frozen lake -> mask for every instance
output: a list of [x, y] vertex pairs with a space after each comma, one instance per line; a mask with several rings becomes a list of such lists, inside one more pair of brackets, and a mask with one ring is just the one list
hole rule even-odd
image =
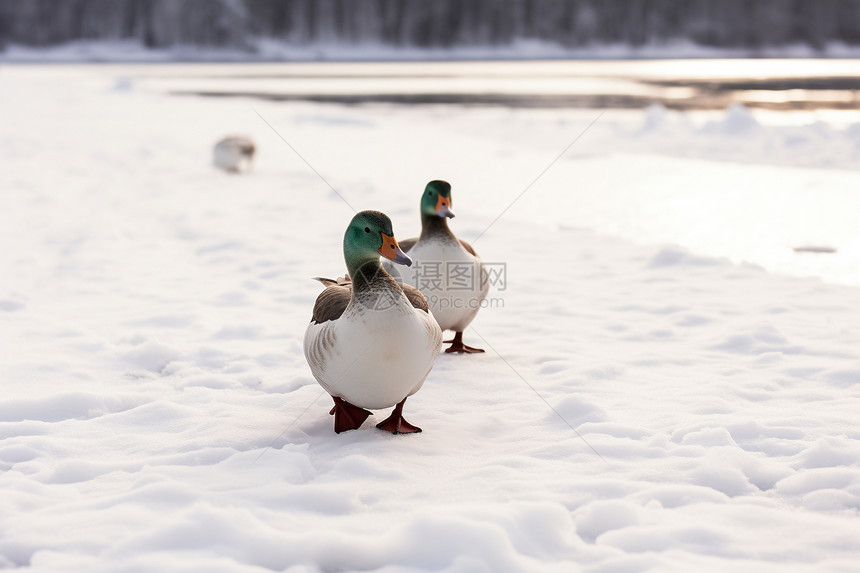
[[783, 60], [704, 59], [698, 60], [509, 61], [300, 63], [175, 64], [122, 67], [104, 65], [116, 73], [128, 72], [149, 88], [181, 94], [251, 97], [283, 101], [310, 101], [347, 104], [370, 103], [490, 105], [517, 107], [598, 108], [643, 108], [656, 102], [672, 109], [723, 109], [734, 102], [758, 109], [785, 111], [808, 110], [841, 110], [857, 113], [860, 84], [860, 60]]
[[[556, 225], [583, 227], [648, 243], [676, 243], [703, 254], [756, 264], [783, 273], [818, 276], [838, 284], [860, 284], [858, 172], [860, 161], [860, 114], [856, 101], [860, 64], [857, 60], [660, 60], [656, 61], [611, 61], [166, 64], [7, 67], [5, 77], [25, 76], [46, 86], [53, 81], [86, 82], [98, 89], [121, 93], [230, 96], [220, 107], [240, 116], [223, 129], [253, 133], [272, 142], [263, 144], [263, 157], [291, 163], [298, 160], [252, 110], [261, 100], [278, 103], [276, 115], [268, 118], [278, 130], [278, 113], [314, 130], [287, 139], [300, 149], [311, 150], [321, 134], [329, 150], [317, 167], [330, 176], [345, 169], [366, 178], [384, 167], [377, 162], [401, 142], [386, 141], [386, 130], [406, 124], [414, 125], [414, 134], [449, 141], [444, 146], [424, 148], [447, 178], [458, 178], [479, 201], [506, 205], [602, 111], [600, 121], [547, 172], [511, 214]], [[357, 134], [371, 130], [376, 141], [334, 158], [331, 154]], [[690, 160], [662, 169], [667, 156]], [[355, 153], [368, 155], [354, 162]]]
[[[335, 181], [348, 173], [363, 180], [399, 178], [399, 169], [386, 161], [394, 149], [427, 156], [427, 178], [457, 179], [474, 201], [503, 210], [601, 112], [598, 122], [554, 164], [507, 216], [558, 226], [587, 228], [647, 244], [676, 243], [701, 254], [759, 265], [781, 273], [817, 276], [839, 284], [860, 285], [860, 198], [860, 114], [856, 99], [860, 62], [854, 60], [660, 60], [656, 61], [604, 61], [166, 64], [7, 67], [6, 77], [23, 76], [48, 86], [51, 81], [85, 82], [120, 97], [124, 94], [217, 96], [224, 100], [213, 107], [226, 113], [209, 136], [217, 139], [220, 130], [248, 132], [262, 141], [262, 160], [304, 165], [255, 112], [264, 101], [275, 104], [262, 115], [292, 145], [311, 154], [310, 164]], [[409, 138], [440, 142], [410, 148]], [[388, 135], [410, 133], [406, 141]]]

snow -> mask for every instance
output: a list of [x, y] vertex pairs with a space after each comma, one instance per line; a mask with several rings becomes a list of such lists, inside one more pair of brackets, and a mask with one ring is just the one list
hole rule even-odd
[[[596, 111], [452, 107], [342, 106], [170, 96], [157, 88], [158, 67], [5, 67], [0, 78], [0, 190], [0, 381], [0, 566], [31, 571], [393, 572], [556, 571], [853, 571], [860, 556], [860, 438], [856, 422], [860, 376], [857, 117], [849, 113], [804, 123], [734, 107], [722, 112], [609, 111], [535, 183], [535, 177], [596, 117]], [[359, 431], [333, 434], [329, 399], [311, 377], [300, 344], [319, 285], [309, 277], [343, 274], [341, 236], [353, 211], [257, 116], [259, 112], [352, 206], [386, 211], [400, 239], [418, 233], [418, 193], [431, 178], [453, 183], [453, 228], [489, 262], [506, 264], [506, 288], [495, 287], [463, 341], [488, 350], [481, 356], [440, 356], [421, 391], [407, 401], [406, 414], [424, 433], [395, 437], [372, 427], [388, 412], [377, 412]], [[252, 172], [226, 175], [210, 165], [211, 146], [226, 133], [248, 133], [260, 147]], [[794, 246], [831, 245], [836, 253], [795, 253]], [[490, 223], [534, 181], [503, 217]]]

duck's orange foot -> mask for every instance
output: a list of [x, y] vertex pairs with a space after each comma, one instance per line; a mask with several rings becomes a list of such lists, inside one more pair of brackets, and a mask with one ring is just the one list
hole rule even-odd
[[452, 340], [444, 341], [446, 343], [452, 343], [449, 348], [445, 349], [445, 353], [482, 353], [486, 351], [483, 349], [473, 347], [463, 344], [462, 339], [462, 332], [456, 332], [454, 337]]
[[371, 412], [358, 407], [338, 397], [333, 397], [335, 405], [331, 410], [330, 414], [334, 415], [334, 430], [337, 434], [347, 431], [357, 429], [363, 424], [367, 417], [371, 415]]
[[377, 428], [396, 434], [417, 433], [422, 431], [422, 429], [407, 422], [402, 415], [402, 410], [406, 399], [397, 404], [394, 410], [390, 416], [378, 424]]

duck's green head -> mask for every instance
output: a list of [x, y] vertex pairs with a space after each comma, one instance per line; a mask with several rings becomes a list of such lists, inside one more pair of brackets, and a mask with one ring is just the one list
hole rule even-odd
[[424, 215], [453, 218], [454, 214], [451, 210], [452, 201], [451, 196], [451, 186], [448, 182], [440, 180], [429, 181], [424, 191], [421, 202], [421, 211]]
[[412, 266], [412, 260], [401, 250], [394, 237], [391, 221], [387, 215], [377, 211], [363, 211], [356, 214], [351, 221], [344, 236], [344, 253], [350, 272], [354, 272], [360, 265], [368, 261], [377, 260], [380, 255], [396, 263]]

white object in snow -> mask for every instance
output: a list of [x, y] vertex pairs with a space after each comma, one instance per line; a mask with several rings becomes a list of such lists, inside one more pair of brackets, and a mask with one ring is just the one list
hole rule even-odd
[[237, 173], [243, 170], [249, 169], [252, 163], [256, 148], [254, 143], [250, 138], [242, 136], [230, 136], [223, 139], [216, 144], [213, 151], [213, 161], [214, 165], [227, 171]]

